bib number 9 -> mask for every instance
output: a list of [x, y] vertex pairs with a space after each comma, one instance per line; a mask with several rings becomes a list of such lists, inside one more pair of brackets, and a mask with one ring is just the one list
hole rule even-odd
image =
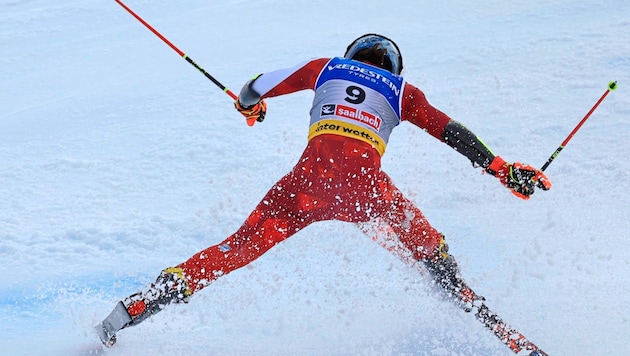
[[366, 95], [365, 91], [361, 88], [356, 86], [348, 86], [345, 93], [349, 95], [343, 100], [353, 104], [358, 104], [362, 103], [365, 99]]

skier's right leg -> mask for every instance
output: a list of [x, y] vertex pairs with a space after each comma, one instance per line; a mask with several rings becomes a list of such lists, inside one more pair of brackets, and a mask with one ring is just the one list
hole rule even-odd
[[448, 247], [442, 234], [432, 226], [424, 215], [415, 204], [405, 197], [386, 174], [382, 173], [379, 198], [374, 205], [373, 218], [370, 222], [358, 224], [360, 229], [408, 264], [414, 265], [420, 262], [440, 291], [466, 311], [470, 311], [475, 302], [484, 300], [484, 298], [476, 294], [467, 284], [461, 276], [460, 269], [454, 257], [448, 253]]
[[459, 267], [454, 257], [448, 253], [448, 246], [445, 242], [443, 234], [438, 248], [430, 255], [422, 259], [424, 266], [428, 272], [436, 286], [438, 286], [441, 291], [445, 292], [447, 298], [450, 299], [467, 312], [471, 311], [474, 305], [485, 300], [485, 298], [475, 293], [467, 284], [463, 278]]
[[[376, 223], [358, 224], [360, 229], [375, 241], [409, 265], [415, 267], [420, 262], [423, 269], [428, 273], [438, 292], [442, 294], [466, 311], [470, 311], [476, 301], [483, 301], [484, 298], [476, 294], [467, 284], [460, 273], [460, 269], [454, 257], [448, 253], [448, 247], [445, 242], [443, 234], [439, 234], [439, 244], [430, 254], [428, 249], [418, 245], [410, 245], [409, 242], [415, 242], [423, 240], [407, 236], [409, 230], [392, 228], [391, 224], [400, 225], [391, 221], [377, 219]], [[420, 253], [416, 251], [428, 251]], [[408, 242], [403, 244], [402, 240]]]

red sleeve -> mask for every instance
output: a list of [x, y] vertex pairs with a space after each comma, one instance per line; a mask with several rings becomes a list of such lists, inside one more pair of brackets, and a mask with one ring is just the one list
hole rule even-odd
[[401, 119], [408, 121], [417, 126], [427, 131], [428, 133], [442, 141], [444, 140], [442, 136], [445, 126], [452, 120], [449, 116], [432, 106], [427, 100], [423, 92], [413, 85], [406, 83], [403, 93]]
[[291, 93], [307, 89], [314, 89], [318, 77], [324, 67], [330, 60], [330, 58], [318, 58], [310, 61], [300, 66], [292, 68], [263, 74], [259, 79], [268, 81], [270, 89], [261, 96], [264, 98], [273, 97]]

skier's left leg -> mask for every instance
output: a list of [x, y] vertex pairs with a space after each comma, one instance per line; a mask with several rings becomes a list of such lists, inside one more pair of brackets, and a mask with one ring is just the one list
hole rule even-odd
[[318, 208], [313, 208], [312, 197], [300, 192], [293, 193], [293, 189], [298, 182], [304, 184], [305, 180], [303, 176], [296, 176], [290, 173], [281, 179], [265, 196], [239, 229], [221, 243], [206, 248], [179, 265], [163, 270], [154, 283], [150, 283], [142, 289], [119, 302], [107, 318], [100, 324], [96, 326], [96, 330], [103, 343], [107, 346], [112, 346], [116, 341], [116, 332], [126, 327], [136, 325], [160, 311], [168, 304], [187, 302], [190, 296], [203, 288], [216, 279], [248, 264], [262, 255], [274, 246], [293, 235], [311, 223], [326, 218], [327, 204], [323, 201], [317, 201]]
[[111, 347], [116, 341], [116, 332], [124, 328], [138, 324], [159, 311], [166, 305], [173, 303], [187, 302], [191, 294], [191, 290], [181, 268], [171, 267], [162, 271], [154, 283], [150, 283], [142, 289], [119, 302], [117, 304], [113, 310], [103, 322], [95, 327], [97, 334], [101, 340], [107, 347]]

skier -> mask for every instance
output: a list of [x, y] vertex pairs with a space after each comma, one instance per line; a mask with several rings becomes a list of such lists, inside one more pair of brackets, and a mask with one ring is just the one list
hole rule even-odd
[[349, 45], [343, 57], [313, 59], [291, 68], [264, 73], [247, 82], [235, 102], [236, 109], [245, 116], [249, 125], [264, 121], [267, 106], [263, 99], [307, 89], [314, 90], [314, 98], [310, 113], [310, 126], [307, 145], [297, 165], [273, 186], [237, 231], [219, 244], [206, 248], [179, 265], [163, 270], [155, 282], [119, 302], [110, 314], [96, 329], [104, 345], [111, 346], [116, 342], [116, 332], [126, 327], [136, 325], [171, 303], [187, 302], [191, 296], [220, 277], [248, 264], [276, 245], [312, 223], [324, 220], [338, 220], [353, 223], [367, 234], [377, 233], [382, 244], [409, 263], [419, 262], [425, 267], [435, 284], [465, 310], [471, 310], [471, 304], [484, 299], [471, 290], [462, 278], [457, 263], [449, 253], [443, 235], [430, 224], [420, 210], [398, 189], [381, 169], [380, 160], [385, 151], [392, 129], [402, 121], [408, 121], [453, 148], [483, 170], [496, 178], [516, 196], [527, 200], [537, 187], [547, 191], [552, 185], [542, 171], [520, 163], [509, 163], [495, 154], [470, 130], [429, 104], [422, 91], [404, 80], [401, 74], [403, 63], [399, 49], [393, 41], [382, 35], [367, 34], [358, 38]]

